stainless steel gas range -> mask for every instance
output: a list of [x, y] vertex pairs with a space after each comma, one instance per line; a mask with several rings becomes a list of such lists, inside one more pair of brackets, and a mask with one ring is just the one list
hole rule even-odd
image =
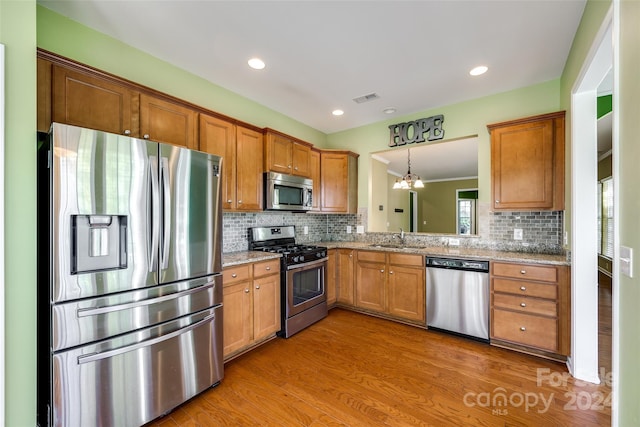
[[295, 226], [276, 226], [274, 227], [255, 227], [249, 229], [249, 249], [252, 250], [281, 253], [281, 303], [282, 328], [278, 335], [287, 338], [327, 316], [328, 312], [325, 285], [325, 279], [327, 260], [327, 247], [298, 244], [295, 243]]

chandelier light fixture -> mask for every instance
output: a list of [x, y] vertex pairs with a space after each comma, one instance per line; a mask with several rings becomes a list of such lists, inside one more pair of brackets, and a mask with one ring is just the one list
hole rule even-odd
[[408, 171], [406, 175], [401, 178], [403, 179], [397, 179], [392, 188], [395, 189], [403, 189], [420, 188], [424, 188], [424, 185], [419, 176], [415, 174], [411, 173], [410, 149], [407, 149], [408, 157]]

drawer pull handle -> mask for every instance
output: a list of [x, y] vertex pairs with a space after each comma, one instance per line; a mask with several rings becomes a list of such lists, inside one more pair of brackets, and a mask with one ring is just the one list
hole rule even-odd
[[520, 327], [520, 331], [524, 331], [522, 332], [526, 331], [526, 329], [523, 325], [523, 327]]
[[520, 304], [521, 307], [526, 307], [526, 303], [523, 302], [521, 303]]
[[521, 270], [520, 273], [524, 275], [525, 273], [526, 275], [526, 270], [522, 269], [524, 270]]
[[236, 272], [235, 274], [234, 272], [231, 276], [233, 277], [231, 278], [236, 278], [237, 276]]
[[520, 289], [522, 291], [526, 291], [526, 287], [525, 286], [521, 286]]

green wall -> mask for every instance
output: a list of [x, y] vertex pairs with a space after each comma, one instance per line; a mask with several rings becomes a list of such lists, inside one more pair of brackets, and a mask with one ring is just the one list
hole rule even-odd
[[618, 100], [614, 100], [613, 110], [619, 119], [619, 203], [620, 221], [619, 228], [620, 244], [635, 249], [635, 268], [634, 277], [619, 275], [618, 297], [614, 294], [614, 306], [618, 304], [619, 328], [619, 401], [620, 405], [619, 418], [621, 426], [640, 426], [640, 342], [640, 312], [638, 308], [640, 301], [640, 273], [638, 257], [640, 250], [640, 223], [637, 216], [640, 211], [640, 198], [638, 187], [640, 180], [640, 169], [638, 163], [640, 156], [640, 144], [638, 140], [640, 133], [640, 105], [637, 101], [640, 97], [640, 80], [637, 75], [640, 67], [640, 1], [621, 1], [620, 6], [620, 30], [619, 47], [620, 53], [618, 66], [619, 82]]
[[36, 67], [35, 62], [36, 30], [35, 19], [36, 9], [35, 0], [14, 1], [0, 0], [0, 43], [5, 45], [5, 181], [4, 197], [5, 209], [5, 265], [4, 280], [5, 315], [5, 420], [0, 419], [0, 425], [15, 427], [35, 426], [35, 348], [36, 326], [35, 296], [36, 288], [35, 174], [36, 130]]
[[456, 212], [457, 190], [462, 189], [472, 189], [477, 188], [478, 179], [468, 179], [466, 180], [459, 180], [432, 182], [427, 182], [423, 189], [418, 190], [418, 202], [419, 206], [418, 219], [418, 232], [457, 234], [456, 225]]

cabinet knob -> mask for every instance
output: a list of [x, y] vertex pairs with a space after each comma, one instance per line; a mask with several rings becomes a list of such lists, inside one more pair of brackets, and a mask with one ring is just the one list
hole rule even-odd
[[298, 169], [298, 167], [293, 168], [297, 171]]
[[522, 307], [526, 307], [526, 303], [522, 302], [524, 303], [520, 303], [521, 308]]
[[520, 331], [524, 331], [522, 332], [526, 331], [526, 329], [523, 325], [521, 328], [520, 326]]
[[149, 139], [150, 138], [149, 134], [144, 134], [143, 137], [145, 139]]
[[393, 274], [393, 271], [389, 271], [389, 274]]
[[289, 168], [287, 169], [291, 169], [292, 168], [291, 165], [286, 166]]
[[232, 201], [233, 200], [229, 199], [228, 198], [227, 203], [232, 203]]
[[130, 135], [131, 133], [132, 132], [128, 129], [124, 130], [124, 135]]
[[244, 291], [245, 293], [249, 293], [249, 289], [247, 287]]
[[525, 286], [521, 286], [520, 289], [522, 291], [526, 291], [526, 287]]
[[237, 276], [236, 272], [235, 274], [234, 272], [231, 276], [233, 277], [231, 278], [236, 278]]
[[500, 201], [499, 200], [495, 200], [495, 203], [500, 203]]
[[260, 285], [256, 285], [255, 288], [256, 289], [260, 289]]
[[352, 258], [352, 254], [349, 254], [349, 258]]
[[384, 273], [384, 269], [380, 269], [380, 272], [383, 273]]
[[242, 204], [242, 200], [238, 200], [238, 204]]
[[270, 265], [269, 267], [268, 265], [266, 268], [267, 271], [270, 271], [271, 269]]
[[524, 270], [521, 270], [520, 273], [524, 275], [525, 273], [526, 275], [526, 270], [522, 269]]

